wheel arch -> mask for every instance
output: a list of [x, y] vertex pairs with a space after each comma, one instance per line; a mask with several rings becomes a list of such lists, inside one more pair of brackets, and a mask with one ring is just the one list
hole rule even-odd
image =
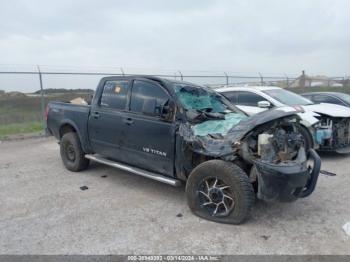
[[59, 139], [60, 141], [63, 136], [63, 135], [69, 132], [73, 132], [77, 134], [78, 137], [83, 150], [85, 151], [83, 152], [89, 152], [89, 149], [88, 149], [84, 139], [83, 138], [80, 132], [78, 127], [75, 124], [75, 123], [69, 120], [68, 120], [61, 122], [60, 126], [58, 136], [59, 134]]
[[73, 132], [78, 134], [77, 129], [71, 124], [69, 123], [65, 123], [61, 125], [59, 129], [59, 137], [60, 139], [64, 136], [63, 135], [69, 132]]
[[316, 143], [314, 135], [313, 135], [315, 131], [314, 128], [310, 127], [308, 127], [302, 123], [300, 123], [300, 126], [299, 124], [301, 130], [303, 131], [303, 135], [306, 134], [309, 138], [310, 143], [311, 141], [310, 148], [315, 148]]

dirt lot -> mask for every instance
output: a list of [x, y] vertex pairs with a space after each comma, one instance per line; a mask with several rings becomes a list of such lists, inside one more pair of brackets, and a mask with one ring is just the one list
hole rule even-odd
[[[64, 169], [59, 156], [58, 146], [53, 139], [42, 138], [0, 143], [0, 254], [128, 254], [132, 253], [155, 254], [189, 254], [193, 253], [210, 254], [350, 254], [350, 237], [341, 229], [345, 222], [350, 221], [350, 156], [330, 155], [322, 155], [323, 169], [337, 173], [333, 177], [321, 175], [316, 191], [308, 198], [287, 204], [268, 204], [260, 201], [256, 204], [249, 221], [243, 225], [237, 226], [218, 224], [200, 219], [191, 214], [186, 204], [183, 187], [176, 188], [94, 163], [89, 170], [79, 173], [72, 173]], [[81, 191], [80, 186], [87, 186], [89, 190]]]

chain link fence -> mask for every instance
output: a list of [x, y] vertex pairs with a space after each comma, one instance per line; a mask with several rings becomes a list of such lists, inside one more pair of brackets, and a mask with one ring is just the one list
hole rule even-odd
[[163, 70], [160, 74], [160, 71], [144, 70], [126, 70], [122, 68], [115, 68], [100, 70], [85, 70], [54, 68], [46, 66], [37, 66], [26, 70], [6, 70], [0, 71], [0, 139], [8, 137], [21, 133], [35, 133], [39, 132], [44, 133], [45, 127], [45, 121], [44, 116], [47, 103], [54, 100], [63, 101], [69, 101], [75, 98], [80, 97], [84, 99], [88, 98], [94, 91], [101, 77], [107, 76], [140, 75], [151, 75], [171, 79], [191, 82], [212, 87], [224, 86], [228, 85], [232, 86], [247, 85], [271, 85], [289, 89], [297, 92], [322, 90], [328, 89], [349, 93], [350, 77], [327, 77], [323, 76], [313, 77], [307, 76], [304, 72], [299, 76], [285, 74], [280, 76], [258, 73], [250, 75], [226, 72], [200, 71], [179, 71]]

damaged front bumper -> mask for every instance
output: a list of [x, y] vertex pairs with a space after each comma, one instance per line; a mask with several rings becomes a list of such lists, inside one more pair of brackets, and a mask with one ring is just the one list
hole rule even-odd
[[[317, 153], [312, 149], [309, 150], [307, 160], [302, 162], [294, 162], [275, 164], [264, 162], [259, 160], [253, 161], [257, 170], [258, 182], [258, 191], [257, 198], [268, 201], [292, 202], [301, 197], [307, 197], [314, 191], [317, 181], [321, 166], [321, 160]], [[312, 169], [306, 165], [308, 161], [312, 161], [313, 165]]]
[[315, 138], [316, 142], [319, 146], [318, 150], [323, 151], [336, 152], [342, 154], [350, 154], [350, 118], [342, 118], [320, 117], [320, 123], [316, 127]]

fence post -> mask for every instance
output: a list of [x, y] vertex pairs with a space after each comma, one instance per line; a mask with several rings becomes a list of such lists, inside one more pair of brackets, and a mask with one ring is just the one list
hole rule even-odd
[[260, 77], [261, 85], [262, 87], [264, 84], [264, 82], [263, 77], [260, 72], [258, 73]]
[[39, 65], [37, 65], [38, 72], [39, 78], [40, 87], [41, 101], [41, 112], [43, 128], [44, 133], [46, 134], [46, 124], [45, 113], [45, 109], [44, 92], [43, 87], [42, 74]]
[[181, 71], [179, 70], [177, 71], [179, 72], [181, 79], [182, 82], [183, 80], [183, 76]]
[[120, 67], [120, 70], [123, 76], [125, 76], [125, 75], [124, 71], [122, 67]]
[[224, 74], [226, 78], [226, 84], [228, 87], [229, 83], [229, 78], [226, 72], [224, 72]]
[[286, 87], [289, 88], [289, 79], [288, 75], [285, 75], [286, 79]]

